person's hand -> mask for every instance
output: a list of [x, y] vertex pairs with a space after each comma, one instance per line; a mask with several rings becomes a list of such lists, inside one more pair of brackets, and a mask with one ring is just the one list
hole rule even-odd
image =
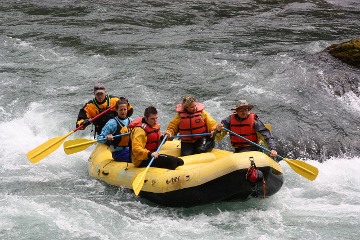
[[112, 141], [114, 139], [112, 134], [109, 134], [105, 137], [109, 140]]
[[270, 151], [270, 156], [272, 157], [276, 157], [277, 155], [277, 151], [273, 150]]
[[171, 133], [168, 131], [167, 131], [163, 134], [166, 135], [168, 139], [171, 138]]
[[83, 125], [87, 126], [91, 124], [90, 120], [92, 119], [85, 119], [83, 123]]
[[90, 119], [82, 119], [78, 121], [78, 126], [81, 126], [80, 130], [84, 130], [87, 126], [91, 124]]
[[164, 134], [160, 136], [160, 140], [163, 141], [163, 140], [166, 135], [166, 141], [170, 139], [171, 135], [169, 132], [165, 132]]
[[223, 128], [223, 124], [219, 123], [221, 124], [218, 124], [216, 127], [216, 129], [219, 133]]
[[155, 159], [158, 158], [159, 154], [158, 152], [155, 152], [151, 153], [151, 156], [155, 158]]

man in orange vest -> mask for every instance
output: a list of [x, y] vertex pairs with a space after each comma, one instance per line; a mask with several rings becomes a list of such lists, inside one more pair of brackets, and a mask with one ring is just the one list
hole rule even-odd
[[[94, 94], [95, 98], [86, 103], [84, 107], [80, 109], [77, 120], [76, 127], [77, 127], [83, 124], [83, 128], [80, 129], [83, 130], [92, 123], [88, 120], [94, 117], [100, 113], [111, 107], [116, 105], [116, 102], [120, 99], [126, 99], [122, 97], [119, 98], [108, 94], [106, 94], [106, 90], [104, 85], [99, 82], [94, 85]], [[99, 135], [101, 131], [104, 126], [108, 121], [108, 120], [112, 119], [117, 116], [117, 112], [115, 108], [113, 110], [107, 113], [94, 121], [92, 122], [95, 126], [95, 132]], [[127, 117], [131, 116], [133, 112], [133, 107], [128, 103], [127, 109], [128, 109], [127, 113]]]
[[[255, 143], [259, 141], [257, 133], [261, 134], [267, 143], [268, 147], [270, 150], [270, 156], [274, 157], [277, 156], [274, 139], [270, 131], [266, 127], [260, 120], [256, 114], [249, 112], [255, 106], [250, 104], [245, 100], [239, 100], [237, 103], [235, 108], [230, 110], [236, 110], [231, 115], [221, 121], [221, 123], [217, 125], [217, 131], [215, 139], [218, 141], [222, 139], [228, 132], [223, 130], [224, 127], [230, 130]], [[237, 136], [231, 135], [230, 138], [231, 144], [235, 150], [235, 153], [247, 151], [257, 151], [261, 150], [256, 146], [241, 138]]]

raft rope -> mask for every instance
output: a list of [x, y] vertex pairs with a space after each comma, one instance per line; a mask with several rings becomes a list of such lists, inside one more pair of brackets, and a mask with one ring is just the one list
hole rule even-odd
[[266, 183], [264, 177], [262, 181], [263, 185], [263, 193], [264, 193], [263, 197], [265, 200], [266, 196]]

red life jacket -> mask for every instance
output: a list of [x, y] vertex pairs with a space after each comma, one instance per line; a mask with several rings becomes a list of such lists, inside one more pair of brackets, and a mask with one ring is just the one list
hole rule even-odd
[[[243, 120], [239, 120], [236, 113], [235, 113], [230, 116], [230, 130], [240, 135], [253, 142], [257, 143], [258, 140], [257, 135], [254, 126], [256, 114], [252, 113], [249, 114], [247, 118]], [[236, 148], [239, 147], [243, 147], [247, 146], [251, 144], [237, 136], [231, 135], [230, 138], [232, 146]]]
[[[200, 103], [197, 103], [197, 109], [195, 113], [191, 114], [187, 112], [183, 109], [182, 104], [177, 104], [176, 109], [177, 112], [179, 112], [181, 118], [180, 122], [178, 126], [180, 135], [195, 134], [206, 133], [207, 131], [207, 126], [205, 121], [203, 120], [202, 115], [202, 110], [204, 110], [204, 104]], [[186, 137], [182, 138], [182, 141], [189, 141], [194, 139], [201, 138], [201, 137], [197, 136], [199, 137]]]
[[160, 126], [158, 123], [154, 128], [148, 125], [145, 121], [143, 117], [141, 117], [134, 120], [134, 121], [130, 123], [128, 127], [130, 128], [141, 127], [145, 132], [147, 137], [147, 141], [145, 147], [147, 149], [151, 152], [155, 152], [160, 144], [160, 137], [161, 135], [160, 130]]

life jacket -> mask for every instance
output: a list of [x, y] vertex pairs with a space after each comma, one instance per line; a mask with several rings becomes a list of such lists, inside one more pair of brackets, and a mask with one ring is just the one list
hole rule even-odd
[[[99, 104], [95, 98], [90, 101], [89, 102], [86, 107], [86, 111], [88, 118], [92, 118], [96, 116], [102, 112], [106, 110], [111, 106], [114, 106], [118, 100], [118, 98], [117, 97], [113, 97], [109, 95], [106, 95], [105, 102], [100, 104]], [[113, 118], [117, 115], [115, 108], [113, 111], [110, 111], [93, 121], [93, 123], [95, 126], [95, 130], [97, 134], [100, 134], [102, 129], [105, 125], [107, 121]]]
[[[202, 116], [202, 112], [204, 109], [204, 104], [200, 103], [197, 103], [197, 107], [196, 112], [191, 114], [184, 110], [182, 106], [182, 104], [178, 104], [177, 103], [176, 110], [180, 115], [181, 120], [180, 121], [178, 126], [180, 135], [196, 134], [205, 133], [207, 132], [207, 127], [206, 123], [203, 119]], [[201, 136], [197, 136], [199, 137], [184, 137], [180, 140], [185, 141], [190, 141], [194, 139], [201, 138]]]
[[154, 127], [149, 126], [145, 121], [146, 120], [142, 117], [138, 118], [137, 118], [132, 122], [128, 125], [128, 129], [129, 128], [141, 127], [145, 132], [147, 137], [147, 141], [145, 147], [147, 149], [151, 152], [155, 152], [160, 144], [160, 138], [161, 134], [160, 129], [160, 125], [158, 124]]
[[[116, 138], [113, 140], [111, 145], [115, 146], [125, 147], [129, 146], [129, 143], [130, 139], [129, 135], [124, 135], [126, 136], [123, 136]], [[112, 135], [124, 134], [131, 131], [129, 129], [125, 124], [123, 124], [118, 117], [116, 117], [114, 119], [117, 123], [117, 128], [114, 134]], [[128, 124], [129, 126], [130, 121], [129, 117], [128, 119], [127, 117]]]
[[[118, 97], [110, 95], [106, 95], [105, 100], [103, 103], [98, 103], [98, 102], [95, 98], [89, 101], [84, 108], [85, 114], [86, 112], [86, 117], [82, 115], [80, 119], [87, 118], [93, 118], [110, 107], [116, 105], [116, 103], [119, 99]], [[117, 117], [117, 112], [115, 108], [112, 111], [108, 112], [104, 115], [92, 122], [95, 126], [95, 130], [97, 134], [100, 134], [102, 129], [105, 125], [108, 120], [113, 119], [116, 115]], [[127, 109], [128, 109], [127, 117], [131, 116], [133, 112], [133, 107], [128, 103]], [[123, 98], [122, 96], [120, 99]], [[78, 119], [79, 121], [79, 116]]]
[[[257, 115], [252, 113], [250, 113], [246, 119], [241, 120], [238, 118], [236, 113], [235, 113], [230, 116], [230, 130], [236, 133], [253, 142], [257, 143], [258, 140], [256, 132], [254, 126], [255, 121], [254, 120]], [[243, 147], [251, 145], [251, 144], [244, 140], [239, 137], [232, 135], [230, 135], [230, 139], [232, 146], [236, 148], [239, 147]]]

